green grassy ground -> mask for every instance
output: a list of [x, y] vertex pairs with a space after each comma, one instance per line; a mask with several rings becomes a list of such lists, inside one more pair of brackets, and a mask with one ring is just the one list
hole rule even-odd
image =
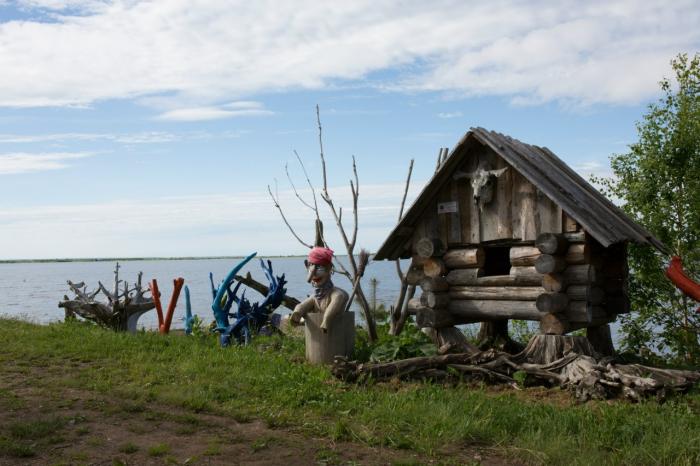
[[[486, 387], [391, 383], [366, 386], [347, 385], [334, 379], [326, 368], [309, 366], [303, 362], [303, 341], [278, 338], [260, 339], [255, 347], [220, 349], [214, 340], [143, 333], [135, 335], [120, 334], [77, 323], [41, 326], [10, 320], [0, 320], [0, 369], [18, 372], [59, 367], [61, 371], [47, 371], [41, 383], [89, 391], [129, 402], [132, 407], [155, 401], [194, 413], [216, 412], [237, 420], [261, 419], [270, 427], [295, 429], [311, 435], [417, 451], [425, 455], [477, 446], [532, 464], [700, 464], [700, 395], [696, 393], [674, 398], [661, 405], [653, 401], [637, 404], [622, 402], [595, 402], [576, 406], [566, 393], [556, 390], [497, 390]], [[22, 433], [0, 430], [0, 454], [22, 454]], [[12, 404], [15, 395], [0, 387], [0, 402]]]

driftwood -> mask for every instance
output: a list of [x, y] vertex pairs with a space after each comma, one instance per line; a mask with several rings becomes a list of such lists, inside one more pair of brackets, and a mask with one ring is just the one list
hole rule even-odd
[[[247, 272], [245, 276], [235, 275], [235, 279], [239, 282], [242, 283], [248, 287], [253, 289], [258, 292], [263, 296], [267, 296], [269, 291], [269, 287], [263, 284], [252, 278], [250, 272]], [[289, 296], [285, 294], [281, 305], [293, 311], [296, 306], [300, 303], [299, 299]]]
[[[144, 313], [153, 309], [155, 305], [153, 298], [144, 296], [150, 290], [142, 288], [142, 272], [139, 272], [136, 284], [132, 289], [128, 283], [119, 279], [119, 265], [117, 261], [114, 272], [114, 285], [112, 291], [108, 291], [102, 283], [98, 281], [98, 288], [91, 292], [87, 292], [85, 282], [74, 283], [68, 279], [67, 283], [71, 291], [75, 294], [75, 298], [71, 299], [64, 295], [64, 300], [58, 303], [58, 308], [64, 308], [67, 319], [77, 316], [93, 322], [103, 327], [119, 331], [136, 331], [138, 318]], [[99, 301], [95, 298], [101, 293], [107, 297], [106, 301]], [[123, 289], [119, 288], [123, 282]]]
[[514, 355], [493, 350], [479, 351], [414, 358], [382, 363], [356, 363], [342, 357], [336, 357], [331, 371], [335, 376], [348, 382], [362, 382], [396, 379], [421, 380], [467, 380], [484, 381], [497, 384], [558, 386], [569, 389], [579, 401], [584, 402], [593, 399], [624, 398], [636, 401], [653, 396], [662, 401], [669, 393], [686, 391], [700, 381], [700, 371], [661, 369], [635, 364], [617, 364], [610, 358], [604, 358], [597, 355], [585, 337], [549, 335], [536, 335], [523, 351]]

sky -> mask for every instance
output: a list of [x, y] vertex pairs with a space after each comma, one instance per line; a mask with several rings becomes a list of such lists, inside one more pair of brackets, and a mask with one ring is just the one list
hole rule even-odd
[[[312, 198], [294, 152], [300, 154], [315, 188], [322, 185], [315, 106], [320, 107], [330, 192], [337, 206], [343, 206], [343, 221], [352, 229], [351, 198], [352, 156], [356, 158], [360, 186], [358, 247], [376, 250], [395, 224], [410, 158], [415, 160], [409, 203], [432, 175], [440, 147], [452, 148], [470, 127], [482, 126], [552, 150], [582, 175], [610, 175], [609, 156], [626, 151], [649, 104], [659, 98], [659, 80], [671, 76], [670, 60], [680, 52], [692, 54], [700, 50], [700, 1], [410, 1], [200, 1], [0, 0], [0, 259], [241, 255], [256, 251], [263, 255], [303, 254], [306, 249], [289, 234], [268, 193], [268, 185], [277, 194], [289, 221], [305, 241], [312, 241], [313, 213], [296, 199], [286, 172], [308, 203]], [[320, 206], [332, 248], [343, 249], [324, 204]]]

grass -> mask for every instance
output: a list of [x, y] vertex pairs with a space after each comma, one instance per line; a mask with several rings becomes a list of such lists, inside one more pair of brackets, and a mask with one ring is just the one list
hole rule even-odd
[[[502, 392], [464, 385], [406, 384], [347, 385], [335, 380], [326, 368], [303, 364], [303, 342], [291, 339], [261, 339], [254, 347], [220, 349], [214, 340], [143, 333], [134, 335], [114, 333], [80, 323], [41, 326], [10, 320], [0, 320], [0, 341], [4, 341], [0, 359], [0, 370], [25, 370], [27, 366], [42, 366], [41, 383], [84, 389], [130, 401], [125, 411], [147, 413], [147, 402], [155, 401], [185, 408], [192, 413], [215, 412], [240, 420], [262, 419], [267, 425], [291, 427], [316, 436], [410, 450], [430, 454], [474, 445], [535, 464], [700, 464], [700, 395], [696, 393], [673, 399], [662, 405], [652, 401], [637, 404], [596, 402], [574, 405], [540, 400], [510, 391]], [[47, 425], [16, 426], [0, 430], [0, 453], [18, 457], [11, 449], [19, 446], [14, 435], [46, 436], [60, 419], [51, 419]], [[170, 452], [166, 444], [149, 448], [148, 455], [163, 456]], [[185, 416], [178, 420], [185, 426], [194, 421]], [[265, 449], [264, 439], [252, 448]]]
[[153, 446], [148, 449], [148, 455], [154, 457], [160, 457], [165, 455], [169, 453], [170, 451], [170, 446], [166, 444], [161, 443]]

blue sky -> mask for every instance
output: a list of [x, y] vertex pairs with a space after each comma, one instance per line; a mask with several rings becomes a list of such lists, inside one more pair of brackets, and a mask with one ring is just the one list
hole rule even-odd
[[[305, 238], [311, 238], [312, 215], [295, 200], [285, 176], [285, 163], [298, 186], [305, 185], [292, 151], [300, 153], [316, 185], [321, 183], [314, 106], [320, 104], [331, 191], [337, 203], [350, 210], [349, 180], [352, 154], [357, 158], [361, 186], [359, 246], [376, 249], [395, 223], [409, 158], [416, 158], [411, 196], [415, 196], [432, 173], [439, 147], [452, 147], [471, 126], [483, 126], [551, 149], [582, 174], [609, 174], [608, 156], [624, 151], [635, 138], [635, 124], [658, 95], [658, 80], [670, 74], [669, 62], [678, 52], [696, 53], [700, 44], [700, 5], [697, 1], [527, 2], [510, 0], [482, 2], [433, 1], [341, 2], [278, 2], [34, 0], [0, 2], [0, 259], [75, 257], [176, 256], [303, 253], [303, 247], [288, 234], [267, 193], [267, 185], [276, 186], [290, 220]], [[330, 240], [340, 250], [337, 236]]]

